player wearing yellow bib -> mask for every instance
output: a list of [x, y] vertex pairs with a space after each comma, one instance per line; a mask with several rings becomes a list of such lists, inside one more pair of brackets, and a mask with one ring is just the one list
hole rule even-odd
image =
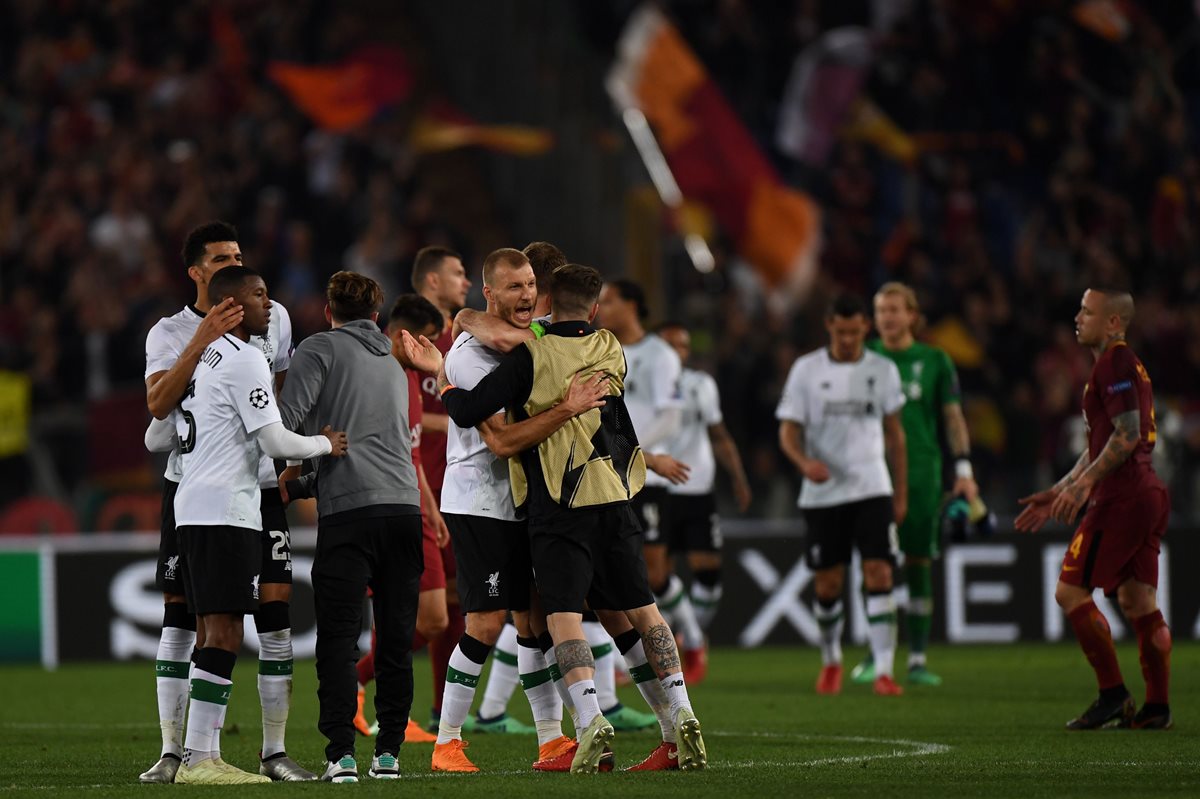
[[[958, 379], [953, 363], [943, 350], [914, 340], [921, 318], [914, 290], [900, 282], [888, 282], [874, 296], [874, 321], [881, 338], [868, 343], [868, 348], [892, 360], [898, 366], [906, 402], [900, 414], [907, 445], [908, 477], [908, 514], [899, 528], [899, 543], [905, 559], [905, 575], [909, 591], [907, 622], [910, 650], [907, 682], [927, 686], [941, 685], [941, 678], [926, 668], [926, 652], [933, 610], [931, 563], [939, 554], [940, 520], [942, 501], [942, 447], [938, 428], [943, 428], [948, 449], [955, 459], [955, 482], [951, 492], [973, 502], [978, 494], [969, 457], [969, 434], [962, 410]], [[874, 666], [868, 661], [851, 672], [854, 682], [873, 682]]]

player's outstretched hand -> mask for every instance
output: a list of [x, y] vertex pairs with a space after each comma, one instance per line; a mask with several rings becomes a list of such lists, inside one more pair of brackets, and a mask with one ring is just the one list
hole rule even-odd
[[425, 336], [414, 338], [407, 330], [403, 330], [401, 343], [409, 360], [415, 368], [435, 375], [442, 369], [443, 361], [441, 353]]
[[1086, 478], [1082, 478], [1063, 488], [1054, 500], [1050, 508], [1050, 517], [1065, 524], [1071, 524], [1081, 509], [1087, 504], [1091, 491], [1091, 483], [1086, 482]]
[[829, 480], [831, 476], [827, 465], [818, 460], [810, 459], [802, 469], [802, 473], [805, 479], [818, 484], [823, 483]]
[[656, 454], [644, 453], [648, 468], [677, 485], [685, 483], [690, 475], [690, 466], [666, 454]]
[[562, 402], [564, 409], [571, 411], [572, 416], [576, 416], [589, 410], [604, 407], [605, 399], [609, 392], [609, 377], [607, 373], [597, 372], [584, 379], [581, 371], [573, 376]]
[[240, 324], [244, 316], [244, 311], [242, 305], [236, 305], [233, 297], [227, 297], [211, 309], [200, 323], [193, 337], [193, 341], [203, 346], [210, 344]]
[[1024, 507], [1014, 522], [1015, 529], [1020, 532], [1034, 533], [1038, 531], [1050, 517], [1051, 508], [1058, 495], [1058, 491], [1054, 489], [1048, 489], [1020, 499], [1017, 503]]
[[334, 432], [330, 425], [325, 425], [319, 433], [329, 439], [332, 446], [332, 450], [330, 454], [333, 457], [342, 457], [348, 452], [348, 440], [345, 431]]

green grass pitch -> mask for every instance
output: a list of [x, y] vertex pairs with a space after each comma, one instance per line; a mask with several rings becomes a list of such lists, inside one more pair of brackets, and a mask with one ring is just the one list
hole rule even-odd
[[[401, 753], [402, 781], [374, 783], [365, 777], [372, 745], [361, 738], [358, 755], [363, 781], [354, 787], [317, 784], [248, 786], [237, 793], [291, 795], [337, 792], [367, 796], [482, 797], [598, 795], [621, 797], [873, 797], [1007, 797], [1200, 796], [1200, 645], [1184, 641], [1173, 652], [1172, 704], [1177, 728], [1168, 732], [1105, 731], [1069, 734], [1062, 725], [1093, 699], [1094, 681], [1077, 647], [1068, 644], [933, 648], [930, 665], [946, 678], [941, 689], [913, 688], [902, 698], [876, 698], [868, 688], [847, 683], [841, 697], [817, 697], [812, 690], [820, 659], [813, 649], [716, 650], [708, 680], [690, 691], [707, 738], [709, 769], [699, 773], [570, 775], [530, 773], [537, 745], [532, 737], [473, 735], [469, 753], [483, 773], [472, 775], [431, 775], [428, 770], [430, 745], [406, 745]], [[141, 797], [210, 789], [136, 784], [137, 774], [157, 759], [159, 745], [152, 664], [144, 663], [69, 665], [51, 674], [32, 667], [0, 667], [0, 796]], [[253, 663], [244, 657], [238, 668], [222, 749], [226, 761], [253, 769], [261, 735]], [[316, 729], [315, 677], [312, 662], [297, 663], [294, 704], [289, 725], [289, 754], [318, 772], [324, 743]], [[658, 742], [655, 733], [619, 734], [615, 744], [619, 767], [634, 764]], [[1123, 673], [1140, 703], [1143, 688], [1133, 643], [1119, 643]], [[417, 658], [416, 717], [424, 721], [430, 698], [428, 660]], [[511, 704], [516, 716], [529, 720], [528, 705], [518, 695]], [[624, 687], [621, 699], [640, 707], [635, 688]], [[846, 663], [851, 666], [863, 651], [850, 648]]]

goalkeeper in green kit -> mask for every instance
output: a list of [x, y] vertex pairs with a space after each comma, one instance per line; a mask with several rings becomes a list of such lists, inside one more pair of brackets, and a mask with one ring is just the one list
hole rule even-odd
[[[942, 447], [939, 438], [939, 424], [943, 426], [946, 443], [955, 461], [955, 481], [951, 492], [973, 504], [979, 496], [971, 465], [969, 434], [960, 403], [960, 391], [956, 371], [948, 355], [943, 350], [915, 341], [914, 334], [921, 320], [915, 292], [900, 282], [885, 283], [874, 297], [875, 325], [881, 337], [866, 346], [897, 363], [906, 400], [900, 415], [907, 442], [908, 472], [908, 512], [899, 529], [899, 544], [905, 560], [905, 576], [909, 592], [907, 621], [910, 649], [907, 680], [912, 685], [939, 686], [943, 680], [926, 667], [926, 649], [930, 633], [933, 606], [931, 560], [939, 555], [940, 524], [943, 495]], [[857, 683], [871, 683], [874, 679], [874, 665], [868, 660], [852, 670], [851, 679]]]

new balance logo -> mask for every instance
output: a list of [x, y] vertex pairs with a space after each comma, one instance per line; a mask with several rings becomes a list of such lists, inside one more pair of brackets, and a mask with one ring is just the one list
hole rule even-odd
[[488, 586], [488, 597], [498, 597], [500, 594], [499, 590], [500, 576], [499, 571], [491, 573], [485, 581]]
[[257, 600], [260, 598], [259, 585], [259, 581], [260, 575], [255, 575], [252, 579], [251, 583], [252, 589], [252, 595], [253, 599]]
[[672, 687], [682, 687], [684, 684], [683, 680], [673, 680], [672, 683]]
[[583, 690], [583, 695], [585, 696], [591, 694], [593, 695], [597, 693], [595, 688], [591, 688]]
[[168, 557], [165, 562], [164, 577], [166, 579], [175, 579], [177, 567], [178, 567], [179, 555]]
[[670, 760], [678, 760], [678, 753], [676, 749], [672, 749], [667, 752], [667, 758]]

